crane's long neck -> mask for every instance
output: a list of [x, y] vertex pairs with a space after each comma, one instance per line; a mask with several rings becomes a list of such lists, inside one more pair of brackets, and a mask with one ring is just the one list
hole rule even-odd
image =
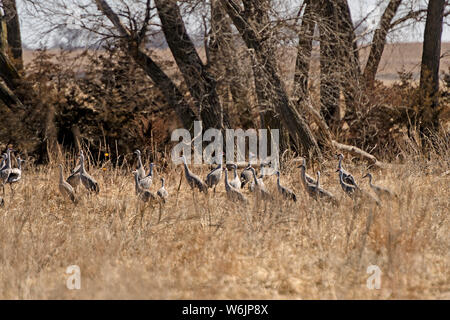
[[150, 171], [149, 175], [152, 176], [153, 176], [153, 163], [151, 163], [150, 166]]
[[346, 184], [343, 180], [343, 171], [341, 170], [339, 170], [339, 180], [341, 185], [346, 185]]
[[11, 156], [9, 148], [7, 151], [7, 169], [11, 169]]
[[254, 179], [255, 185], [258, 185], [258, 182], [255, 169], [252, 168], [252, 174]]
[[141, 158], [141, 154], [139, 152], [138, 157], [138, 165], [139, 165], [138, 169], [143, 168], [143, 166]]
[[234, 171], [234, 178], [235, 180], [238, 176], [237, 170], [237, 166], [235, 166], [233, 167]]
[[225, 179], [224, 177], [225, 181], [225, 185], [227, 189], [230, 187], [228, 179], [228, 170], [225, 170]]
[[161, 180], [161, 185], [162, 183], [161, 188], [164, 188], [165, 184], [165, 181], [163, 177]]
[[80, 173], [85, 173], [84, 159], [84, 155], [82, 154], [80, 157]]
[[317, 175], [316, 188], [319, 188], [320, 186], [320, 172], [318, 172]]
[[306, 169], [304, 165], [302, 165], [301, 168], [301, 177], [304, 183], [307, 183], [306, 176]]
[[369, 173], [368, 177], [369, 179], [369, 184], [372, 188], [373, 186], [372, 181], [372, 177]]
[[342, 169], [342, 157], [339, 157], [338, 169]]
[[60, 175], [60, 182], [61, 184], [64, 180], [63, 173], [63, 169], [61, 165], [59, 168], [60, 173], [59, 171]]

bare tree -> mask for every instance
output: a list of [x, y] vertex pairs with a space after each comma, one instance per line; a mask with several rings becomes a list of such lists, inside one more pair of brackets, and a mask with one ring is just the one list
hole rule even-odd
[[252, 10], [263, 7], [263, 1], [255, 0], [247, 0], [243, 1], [244, 9], [237, 3], [233, 0], [221, 0], [221, 2], [240, 34], [249, 49], [253, 50], [257, 62], [260, 68], [261, 76], [267, 79], [268, 90], [271, 103], [280, 117], [283, 125], [287, 129], [297, 148], [307, 153], [310, 152], [315, 153], [321, 158], [321, 153], [314, 137], [308, 125], [303, 117], [298, 113], [296, 109], [290, 102], [283, 82], [279, 77], [275, 58], [271, 53], [273, 49], [267, 47], [268, 43], [265, 38], [261, 37], [260, 30], [254, 29], [250, 19], [253, 17], [259, 17], [252, 14]]
[[7, 27], [7, 38], [9, 47], [11, 51], [11, 57], [14, 64], [17, 70], [22, 70], [23, 66], [22, 49], [22, 44], [20, 26], [19, 17], [15, 0], [3, 0], [3, 9], [5, 14], [5, 18]]
[[201, 60], [187, 32], [177, 3], [173, 0], [155, 0], [156, 5], [164, 34], [170, 49], [181, 72], [192, 96], [196, 102], [200, 111], [201, 117], [205, 128], [230, 128], [230, 120], [227, 113], [222, 109], [216, 89], [216, 81], [209, 72]]
[[294, 97], [301, 96], [298, 99], [302, 100], [308, 93], [308, 84], [310, 64], [311, 55], [314, 31], [316, 23], [315, 22], [318, 2], [310, 0], [306, 0], [304, 3], [304, 12], [302, 18], [298, 39], [298, 50], [296, 60], [294, 80]]
[[374, 82], [377, 71], [384, 49], [387, 35], [392, 25], [392, 21], [399, 7], [403, 0], [390, 0], [388, 5], [384, 11], [378, 26], [374, 34], [370, 49], [370, 53], [364, 70], [364, 79], [367, 87], [369, 88], [373, 87]]
[[[118, 15], [116, 14], [105, 0], [95, 0], [99, 10], [110, 20], [119, 33], [127, 42], [126, 48], [138, 65], [142, 67], [155, 84], [163, 93], [168, 103], [175, 111], [184, 127], [188, 129], [193, 129], [193, 121], [197, 118], [195, 114], [192, 110], [181, 92], [174, 83], [149, 55], [146, 54], [139, 46], [148, 23], [144, 23], [140, 32], [131, 33], [122, 23]], [[147, 0], [147, 12], [150, 10], [150, 2]], [[151, 17], [147, 14], [147, 20]]]
[[445, 4], [445, 0], [430, 0], [428, 4], [427, 17], [425, 26], [423, 48], [420, 81], [420, 95], [421, 111], [419, 117], [421, 122], [419, 126], [422, 136], [427, 136], [433, 132], [437, 132], [439, 128], [439, 110], [438, 106], [439, 102], [439, 71], [441, 48], [441, 38], [443, 27], [443, 20]]
[[338, 61], [339, 43], [338, 35], [337, 12], [335, 5], [331, 0], [321, 0], [319, 13], [320, 17], [319, 29], [320, 35], [320, 107], [321, 113], [328, 126], [332, 127], [331, 124], [336, 122], [339, 115], [339, 104], [340, 90]]

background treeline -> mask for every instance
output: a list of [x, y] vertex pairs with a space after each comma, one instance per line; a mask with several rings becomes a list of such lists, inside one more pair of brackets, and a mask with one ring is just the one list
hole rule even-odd
[[[320, 158], [338, 149], [345, 149], [374, 162], [376, 158], [390, 160], [406, 151], [428, 154], [449, 144], [449, 132], [444, 128], [449, 120], [449, 98], [450, 76], [439, 71], [442, 29], [450, 10], [447, 0], [437, 0], [422, 3], [408, 0], [376, 1], [383, 12], [375, 30], [365, 28], [365, 20], [354, 22], [347, 0], [307, 0], [301, 1], [239, 0], [142, 0], [136, 1], [78, 0], [74, 1], [56, 0], [43, 1], [23, 0], [23, 9], [43, 36], [50, 30], [59, 30], [62, 37], [80, 50], [37, 50], [31, 62], [24, 67], [19, 14], [15, 0], [1, 0], [0, 80], [0, 148], [12, 143], [13, 147], [43, 162], [65, 150], [76, 150], [86, 144], [94, 154], [109, 153], [113, 159], [138, 147], [154, 154], [168, 151], [171, 130], [178, 127], [193, 128], [193, 121], [202, 119], [204, 128], [282, 128], [282, 149]], [[400, 80], [389, 86], [375, 79], [390, 32], [414, 23], [425, 23], [419, 82], [406, 72], [399, 73]], [[294, 56], [295, 63], [286, 62]]]

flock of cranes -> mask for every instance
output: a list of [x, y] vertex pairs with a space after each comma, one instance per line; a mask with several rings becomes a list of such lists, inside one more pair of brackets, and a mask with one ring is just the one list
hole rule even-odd
[[[197, 190], [206, 194], [210, 188], [216, 193], [216, 188], [222, 179], [222, 173], [224, 172], [224, 184], [227, 197], [230, 201], [248, 203], [248, 199], [242, 191], [247, 184], [250, 192], [254, 193], [257, 201], [272, 201], [276, 195], [269, 192], [264, 183], [264, 164], [260, 164], [260, 176], [256, 174], [255, 168], [250, 164], [238, 175], [236, 164], [223, 165], [222, 161], [207, 175], [205, 181], [196, 175], [189, 169], [186, 158], [183, 156], [184, 175], [188, 184], [193, 191]], [[100, 192], [99, 183], [86, 171], [84, 153], [80, 150], [79, 163], [72, 171], [68, 178], [64, 179], [63, 165], [59, 164], [59, 190], [62, 195], [73, 202], [77, 202], [76, 189], [81, 185], [91, 194]], [[145, 202], [154, 201], [165, 203], [169, 196], [169, 192], [165, 189], [165, 179], [160, 177], [161, 186], [156, 193], [151, 191], [154, 177], [154, 163], [150, 164], [149, 174], [147, 174], [143, 165], [140, 150], [133, 152], [137, 157], [137, 168], [133, 171], [136, 197]], [[338, 154], [339, 161], [337, 170], [339, 182], [344, 193], [353, 199], [363, 197], [379, 205], [381, 199], [397, 197], [393, 192], [383, 187], [372, 185], [372, 175], [368, 172], [363, 178], [369, 178], [369, 185], [377, 197], [375, 197], [364, 191], [358, 186], [353, 175], [343, 168], [344, 155]], [[304, 158], [300, 166], [300, 180], [307, 194], [312, 198], [319, 201], [326, 201], [337, 205], [338, 201], [335, 196], [320, 185], [320, 171], [317, 172], [317, 179], [313, 178], [306, 173], [306, 161]], [[13, 195], [13, 184], [21, 180], [23, 160], [17, 157], [18, 168], [12, 168], [11, 154], [12, 150], [8, 148], [6, 153], [2, 154], [2, 160], [0, 164], [0, 180], [3, 190], [3, 198], [0, 196], [0, 205], [4, 204], [5, 185], [9, 184]], [[277, 182], [277, 191], [279, 196], [286, 201], [297, 201], [297, 196], [294, 191], [281, 184], [281, 172], [276, 170]], [[229, 181], [228, 168], [232, 167], [233, 173], [232, 179]]]

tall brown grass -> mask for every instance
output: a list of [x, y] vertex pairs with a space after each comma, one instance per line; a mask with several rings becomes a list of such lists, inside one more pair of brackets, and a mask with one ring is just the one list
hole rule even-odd
[[[265, 204], [255, 204], [253, 194], [248, 194], [250, 205], [243, 207], [226, 199], [223, 182], [215, 195], [193, 194], [184, 179], [178, 192], [182, 168], [169, 164], [162, 173], [159, 167], [152, 190], [159, 189], [159, 176], [165, 176], [170, 197], [165, 206], [143, 204], [135, 197], [131, 158], [118, 168], [107, 162], [88, 170], [100, 183], [100, 195], [88, 196], [83, 188], [78, 191], [80, 199], [76, 205], [62, 198], [57, 187], [57, 163], [41, 166], [28, 165], [13, 197], [7, 190], [6, 206], [0, 209], [0, 299], [122, 299], [136, 298], [151, 299], [449, 299], [450, 223], [448, 216], [450, 206], [449, 152], [447, 148], [440, 157], [429, 160], [413, 157], [387, 171], [372, 170], [376, 184], [386, 186], [399, 195], [398, 199], [383, 201], [381, 207], [363, 202], [355, 203], [343, 193], [338, 183], [335, 160], [331, 159], [307, 171], [311, 174], [320, 167], [323, 185], [340, 199], [339, 206], [313, 201], [302, 189], [299, 172], [293, 158], [283, 164], [281, 183], [294, 189], [300, 201], [295, 203], [278, 200]], [[81, 270], [81, 290], [66, 289], [66, 267], [77, 264]], [[382, 271], [381, 290], [369, 290], [366, 285], [368, 265], [377, 265]], [[346, 169], [352, 172], [365, 190], [370, 191], [367, 182], [360, 179], [366, 171], [364, 164], [346, 159]], [[274, 176], [265, 180], [271, 192], [276, 192], [276, 180]], [[205, 176], [209, 167], [192, 167], [197, 174]], [[65, 168], [73, 167], [73, 159], [65, 159]]]

